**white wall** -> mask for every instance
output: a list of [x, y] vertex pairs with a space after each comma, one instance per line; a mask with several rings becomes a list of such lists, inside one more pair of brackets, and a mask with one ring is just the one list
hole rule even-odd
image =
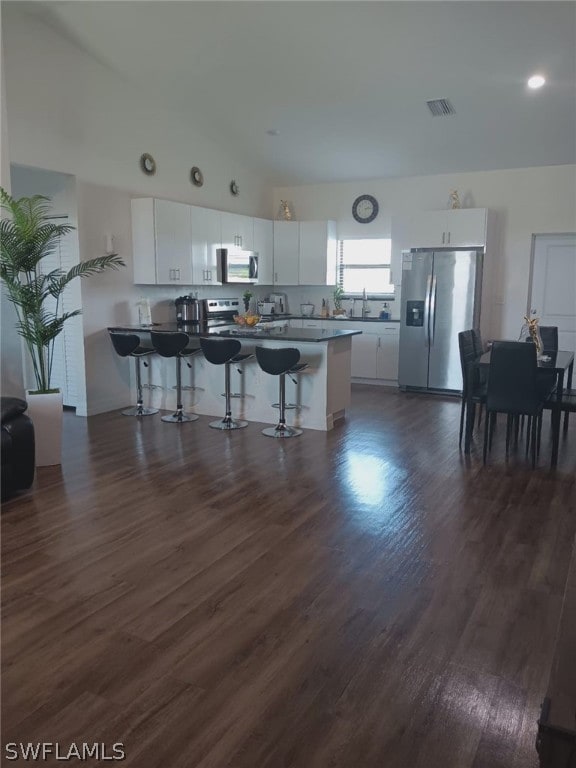
[[[453, 174], [438, 176], [401, 178], [274, 189], [274, 213], [278, 209], [281, 198], [293, 201], [296, 218], [303, 220], [334, 219], [338, 222], [338, 237], [390, 237], [392, 216], [413, 211], [447, 208], [449, 192], [456, 188], [465, 207], [489, 208], [495, 211], [497, 224], [494, 275], [490, 286], [489, 323], [482, 324], [493, 337], [517, 338], [527, 306], [532, 233], [576, 232], [576, 166], [553, 166], [523, 169]], [[354, 221], [351, 214], [352, 202], [359, 194], [370, 193], [380, 202], [379, 216], [371, 224], [361, 225]]]
[[[177, 113], [161, 108], [161, 94], [139, 91], [15, 3], [2, 8], [6, 89], [7, 127], [11, 137], [10, 161], [14, 164], [72, 174], [77, 178], [79, 255], [82, 260], [104, 253], [107, 232], [114, 236], [116, 249], [128, 263], [128, 269], [95, 277], [82, 282], [83, 319], [85, 339], [88, 414], [126, 405], [129, 401], [126, 372], [127, 362], [115, 359], [105, 327], [134, 319], [134, 303], [141, 293], [152, 298], [154, 320], [172, 318], [172, 300], [186, 290], [149, 287], [142, 290], [132, 285], [130, 199], [136, 196], [153, 196], [251, 215], [271, 217], [272, 189], [265, 179], [250, 170], [207, 137], [199, 135], [191, 124]], [[3, 372], [15, 370], [21, 350], [2, 345]], [[146, 177], [138, 167], [141, 153], [150, 152], [157, 162], [156, 176]], [[194, 187], [189, 180], [189, 168], [195, 164], [201, 167], [205, 180], [203, 188]], [[240, 196], [232, 198], [228, 186], [233, 177], [240, 187]], [[13, 325], [13, 317], [4, 325], [3, 340], [13, 336], [5, 331]], [[237, 295], [232, 289], [210, 289], [223, 295]], [[210, 295], [209, 289], [201, 289], [204, 296]]]
[[[79, 180], [115, 188], [125, 188], [135, 195], [163, 197], [219, 209], [264, 216], [270, 213], [270, 188], [262, 178], [252, 172], [210, 139], [197, 133], [195, 127], [177, 113], [162, 108], [162, 94], [137, 89], [36, 18], [19, 9], [14, 2], [5, 14], [4, 34], [9, 132], [13, 138], [10, 148], [11, 162], [74, 174]], [[157, 164], [156, 176], [146, 177], [139, 168], [139, 157], [144, 151], [153, 154]], [[206, 183], [199, 189], [189, 182], [189, 169], [195, 165], [201, 166]], [[239, 183], [240, 195], [234, 199], [228, 190], [232, 177]]]
[[[5, 395], [18, 396], [22, 397], [24, 393], [24, 387], [22, 366], [21, 343], [20, 337], [15, 333], [11, 332], [17, 319], [15, 309], [6, 296], [3, 285], [0, 297], [0, 321], [2, 330], [0, 350], [1, 354], [0, 372], [1, 376], [0, 391]], [[0, 45], [0, 185], [10, 193], [11, 189], [8, 134], [4, 57], [4, 48]], [[0, 41], [2, 33], [2, 11], [0, 6]]]

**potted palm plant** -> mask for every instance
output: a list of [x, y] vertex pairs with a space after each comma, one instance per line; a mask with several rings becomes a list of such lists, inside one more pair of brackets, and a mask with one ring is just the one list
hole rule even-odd
[[72, 280], [96, 274], [108, 269], [124, 266], [123, 260], [115, 253], [80, 262], [67, 271], [58, 268], [44, 272], [42, 261], [58, 248], [60, 238], [75, 228], [70, 225], [54, 222], [49, 215], [51, 208], [50, 198], [40, 195], [15, 199], [0, 187], [0, 200], [3, 216], [0, 222], [0, 276], [5, 285], [8, 297], [13, 304], [17, 315], [16, 330], [23, 339], [30, 357], [36, 388], [28, 391], [29, 412], [35, 427], [37, 466], [60, 464], [60, 455], [62, 420], [62, 395], [52, 382], [52, 369], [56, 339], [62, 331], [67, 320], [80, 314], [82, 310], [64, 311], [62, 304], [63, 293]]

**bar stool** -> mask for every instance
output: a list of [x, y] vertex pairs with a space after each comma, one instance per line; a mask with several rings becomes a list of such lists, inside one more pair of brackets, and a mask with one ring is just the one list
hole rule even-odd
[[[172, 423], [179, 423], [195, 421], [199, 418], [197, 415], [183, 412], [182, 400], [181, 365], [183, 359], [187, 358], [199, 352], [200, 348], [187, 348], [190, 338], [185, 332], [150, 331], [153, 346], [156, 352], [161, 356], [167, 358], [176, 358], [176, 383], [177, 405], [176, 411], [170, 415], [163, 416], [161, 421]], [[188, 367], [191, 367], [190, 363], [186, 360]]]
[[[248, 422], [241, 420], [232, 420], [231, 409], [230, 370], [231, 365], [240, 363], [253, 356], [252, 354], [240, 354], [241, 342], [237, 339], [218, 339], [201, 337], [200, 346], [207, 361], [213, 365], [225, 365], [225, 416], [222, 420], [211, 422], [209, 426], [214, 429], [227, 430], [237, 429], [246, 427]], [[238, 372], [242, 373], [242, 369], [238, 368]]]
[[142, 416], [157, 414], [159, 409], [143, 407], [143, 401], [141, 377], [141, 368], [140, 366], [141, 360], [147, 368], [147, 363], [143, 358], [154, 353], [155, 349], [141, 345], [141, 341], [138, 335], [119, 331], [109, 330], [109, 334], [116, 353], [121, 357], [126, 357], [130, 356], [135, 359], [136, 373], [137, 405], [122, 411], [122, 415], [133, 416]]
[[264, 435], [276, 438], [286, 438], [301, 435], [303, 430], [286, 426], [285, 413], [286, 409], [285, 394], [285, 380], [286, 374], [296, 373], [304, 369], [307, 365], [298, 363], [300, 356], [300, 351], [296, 348], [282, 348], [274, 349], [257, 346], [255, 350], [257, 360], [261, 369], [268, 374], [279, 376], [279, 421], [276, 427], [265, 428], [262, 432]]

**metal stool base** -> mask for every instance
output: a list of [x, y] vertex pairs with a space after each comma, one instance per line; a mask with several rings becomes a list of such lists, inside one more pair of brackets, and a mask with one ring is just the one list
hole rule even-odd
[[234, 420], [230, 418], [226, 417], [224, 419], [215, 421], [210, 423], [209, 426], [214, 429], [218, 429], [224, 431], [226, 431], [244, 428], [248, 426], [248, 422], [241, 420]]
[[303, 434], [303, 430], [294, 428], [284, 425], [277, 425], [276, 427], [272, 427], [262, 430], [262, 434], [270, 437], [277, 438], [288, 438], [296, 436]]
[[195, 415], [177, 411], [170, 415], [165, 416], [161, 417], [161, 421], [169, 423], [179, 423], [192, 422], [198, 420], [199, 417]]
[[147, 408], [142, 406], [136, 406], [122, 411], [122, 415], [129, 416], [144, 416], [157, 414], [159, 412], [158, 409], [151, 408]]

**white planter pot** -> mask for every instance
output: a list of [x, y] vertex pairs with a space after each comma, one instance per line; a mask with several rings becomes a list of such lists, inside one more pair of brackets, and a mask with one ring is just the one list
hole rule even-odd
[[27, 398], [28, 407], [27, 414], [33, 422], [35, 434], [35, 443], [36, 467], [56, 465], [61, 463], [62, 428], [63, 414], [63, 397], [61, 392], [42, 394], [32, 394], [28, 391]]

